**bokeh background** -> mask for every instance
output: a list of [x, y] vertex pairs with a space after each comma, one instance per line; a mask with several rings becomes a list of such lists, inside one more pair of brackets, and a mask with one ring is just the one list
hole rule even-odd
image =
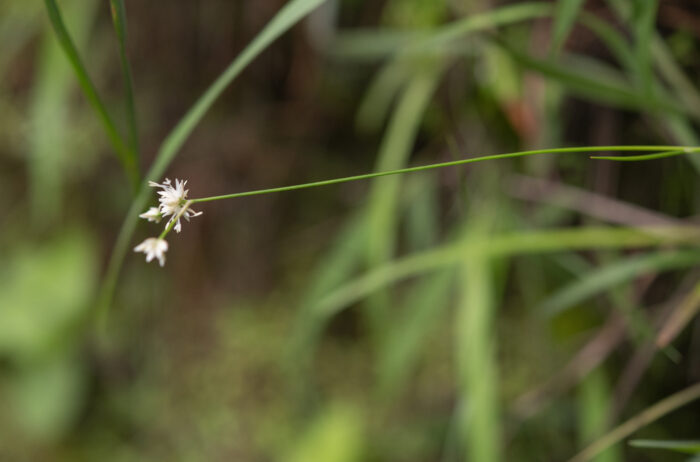
[[[699, 253], [667, 241], [635, 249], [589, 244], [578, 250], [563, 242], [557, 252], [518, 251], [496, 258], [454, 258], [455, 242], [484, 247], [493, 239], [529, 233], [551, 244], [559, 229], [697, 225], [699, 158], [688, 156], [635, 163], [593, 161], [585, 154], [559, 154], [496, 161], [377, 180], [201, 204], [203, 214], [172, 235], [164, 269], [131, 252], [126, 259], [107, 320], [101, 328], [89, 322], [116, 236], [131, 200], [128, 182], [53, 33], [42, 1], [0, 0], [0, 413], [0, 461], [428, 461], [564, 461], [621, 422], [700, 379], [700, 325], [696, 321]], [[492, 26], [495, 11], [529, 3], [481, 0], [330, 0], [262, 53], [225, 92], [185, 144], [166, 176], [187, 179], [191, 197], [223, 194], [505, 152], [561, 146], [698, 144], [700, 7], [693, 1], [605, 0], [545, 2], [533, 7], [546, 12]], [[286, 3], [282, 0], [173, 0], [166, 2], [127, 1], [128, 55], [132, 64], [143, 170], [150, 165], [162, 140], [203, 91]], [[123, 79], [107, 1], [60, 0], [64, 18], [90, 74], [120, 128], [126, 130]], [[692, 439], [700, 432], [700, 406], [691, 403], [633, 434], [635, 438]], [[599, 461], [676, 461], [687, 457], [628, 445], [627, 438], [594, 458]], [[399, 278], [414, 257], [437, 251], [435, 265]], [[158, 226], [141, 222], [130, 247], [161, 230]], [[669, 318], [686, 312], [680, 327], [668, 333]]]

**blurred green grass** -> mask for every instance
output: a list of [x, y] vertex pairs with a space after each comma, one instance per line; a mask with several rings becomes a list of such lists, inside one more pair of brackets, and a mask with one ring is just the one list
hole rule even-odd
[[[634, 164], [593, 161], [584, 156], [528, 157], [297, 192], [209, 203], [203, 217], [172, 238], [167, 267], [162, 270], [128, 254], [104, 331], [98, 334], [86, 320], [94, 311], [106, 270], [130, 197], [128, 185], [58, 45], [45, 12], [33, 2], [0, 0], [0, 39], [8, 45], [0, 57], [0, 260], [0, 417], [0, 460], [222, 460], [427, 461], [566, 460], [625, 420], [699, 379], [696, 328], [698, 158], [696, 154]], [[689, 1], [504, 2], [427, 0], [329, 1], [278, 41], [272, 40], [321, 1], [181, 2], [170, 5], [124, 2], [126, 17], [112, 22], [109, 5], [91, 0], [58, 2], [92, 82], [128, 143], [154, 175], [187, 178], [192, 196], [198, 197], [445, 161], [482, 154], [561, 146], [698, 144], [698, 39], [692, 26], [700, 17]], [[660, 440], [697, 439], [698, 404], [691, 404], [639, 430], [633, 437]], [[592, 460], [680, 460], [674, 454], [616, 442]], [[550, 190], [534, 191], [523, 175], [546, 180]], [[661, 222], [666, 232], [636, 229]], [[145, 191], [136, 202], [138, 208], [153, 198]], [[135, 243], [147, 232], [138, 227]]]

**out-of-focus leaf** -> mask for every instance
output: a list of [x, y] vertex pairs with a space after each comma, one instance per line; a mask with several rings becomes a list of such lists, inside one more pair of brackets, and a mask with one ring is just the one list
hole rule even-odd
[[[375, 171], [385, 171], [404, 167], [410, 156], [424, 116], [442, 72], [442, 64], [438, 61], [430, 60], [416, 64], [415, 73], [408, 83], [400, 98], [383, 139], [376, 165]], [[399, 176], [379, 178], [373, 183], [367, 206], [367, 237], [366, 258], [369, 266], [380, 265], [390, 260], [395, 253], [398, 236], [398, 228], [400, 189], [403, 179]], [[388, 297], [386, 292], [380, 292], [368, 300], [366, 314], [373, 333], [379, 335], [385, 326]]]
[[386, 23], [390, 26], [395, 26], [412, 29], [430, 27], [440, 23], [445, 15], [447, 2], [432, 0], [392, 0], [384, 7], [384, 18]]
[[350, 462], [362, 460], [363, 446], [363, 422], [361, 416], [348, 405], [331, 405], [319, 416], [302, 435], [291, 450], [281, 459], [285, 462], [306, 462], [313, 461], [336, 462]]
[[138, 191], [140, 176], [138, 162], [135, 152], [128, 147], [122, 138], [114, 122], [88, 73], [85, 65], [79, 53], [74, 40], [64, 21], [62, 12], [56, 0], [44, 0], [48, 17], [53, 28], [57, 39], [66, 57], [72, 66], [82, 90], [88, 100], [95, 110], [114, 149], [116, 155], [122, 164], [123, 168], [131, 183], [134, 193]]
[[651, 45], [655, 34], [655, 24], [659, 1], [657, 0], [634, 0], [635, 13], [633, 21], [636, 43], [636, 75], [641, 93], [648, 96], [652, 96], [653, 84], [653, 72], [651, 54], [652, 49]]
[[444, 314], [449, 306], [449, 300], [452, 294], [450, 290], [453, 280], [453, 272], [448, 270], [426, 277], [407, 293], [400, 313], [394, 315], [394, 324], [392, 328], [387, 334], [387, 338], [379, 360], [379, 391], [386, 397], [394, 395], [399, 385], [405, 382], [408, 375], [421, 356], [423, 341]]
[[132, 150], [138, 158], [139, 156], [139, 144], [136, 113], [133, 88], [133, 81], [131, 67], [127, 57], [126, 44], [127, 37], [126, 20], [126, 14], [124, 0], [110, 0], [110, 4], [114, 29], [119, 45], [119, 50], [124, 86], [126, 107], [129, 135], [129, 142]]
[[602, 41], [603, 41], [609, 50], [617, 59], [624, 69], [630, 72], [634, 72], [635, 68], [635, 56], [631, 45], [626, 39], [614, 26], [595, 15], [584, 12], [581, 17], [582, 24], [592, 31]]
[[404, 257], [370, 271], [363, 275], [346, 283], [321, 299], [312, 309], [321, 315], [332, 316], [377, 290], [388, 286], [404, 279], [421, 275], [460, 263], [469, 253], [477, 251], [487, 252], [496, 257], [500, 257], [587, 249], [638, 248], [675, 243], [680, 244], [696, 243], [700, 241], [700, 237], [695, 230], [685, 228], [673, 230], [669, 228], [659, 233], [637, 229], [587, 227], [576, 229], [563, 229], [552, 231], [519, 232], [491, 236], [482, 242], [473, 242], [468, 246], [458, 243], [444, 244], [436, 248]]
[[4, 262], [6, 275], [0, 280], [0, 355], [6, 355], [18, 361], [32, 359], [52, 352], [57, 342], [62, 342], [66, 330], [83, 315], [95, 290], [96, 276], [96, 257], [94, 245], [84, 232], [73, 231], [37, 247], [22, 246]]
[[609, 264], [599, 269], [592, 270], [587, 275], [582, 275], [572, 284], [564, 287], [555, 293], [540, 305], [539, 310], [549, 316], [557, 314], [598, 293], [646, 273], [652, 273], [697, 265], [700, 260], [700, 252], [689, 250], [672, 252], [664, 251], [647, 255], [633, 257]]
[[[495, 462], [500, 460], [502, 430], [500, 416], [498, 365], [494, 324], [496, 300], [492, 258], [478, 252], [464, 255], [464, 262], [460, 269], [461, 275], [461, 293], [455, 321], [456, 351], [460, 400], [465, 406], [460, 413], [460, 428], [468, 460], [487, 462]], [[473, 231], [464, 238], [468, 241], [474, 238], [478, 241], [484, 238]]]
[[599, 61], [586, 57], [570, 54], [564, 55], [556, 62], [541, 60], [524, 53], [509, 45], [499, 42], [515, 59], [520, 64], [560, 83], [573, 93], [611, 106], [671, 114], [683, 113], [686, 109], [673, 99], [667, 98], [662, 99], [649, 97], [632, 88], [627, 80], [621, 73]]
[[79, 363], [71, 355], [37, 363], [33, 363], [10, 377], [8, 390], [10, 394], [14, 419], [33, 440], [52, 441], [62, 436], [72, 425], [80, 409], [85, 389], [85, 372]]
[[488, 44], [483, 48], [483, 53], [486, 63], [486, 69], [488, 73], [487, 80], [497, 99], [502, 103], [511, 103], [520, 97], [521, 89], [521, 76], [518, 69], [510, 55], [501, 48], [492, 44]]
[[[579, 433], [583, 444], [587, 443], [604, 434], [608, 430], [609, 412], [611, 401], [611, 395], [609, 385], [602, 369], [598, 368], [590, 373], [582, 383], [579, 389], [578, 398]], [[622, 460], [619, 446], [611, 446], [591, 460], [595, 462], [616, 462]]]
[[700, 399], [700, 383], [696, 383], [688, 387], [667, 397], [648, 407], [642, 411], [603, 435], [569, 460], [569, 462], [582, 462], [589, 461], [597, 455], [604, 451], [611, 446], [623, 440], [641, 428], [654, 422], [673, 411]]
[[466, 17], [429, 31], [417, 32], [388, 29], [370, 30], [354, 30], [339, 34], [331, 45], [330, 49], [333, 54], [345, 58], [368, 60], [381, 59], [394, 53], [433, 55], [442, 53], [450, 48], [454, 42], [470, 34], [502, 26], [548, 16], [552, 14], [552, 4], [545, 2], [521, 2]]
[[311, 279], [311, 284], [304, 298], [295, 321], [286, 363], [292, 378], [300, 394], [307, 392], [307, 382], [309, 378], [311, 362], [314, 349], [328, 319], [326, 315], [312, 309], [317, 302], [353, 276], [361, 265], [363, 255], [362, 251], [366, 244], [366, 231], [365, 220], [355, 217], [349, 222], [333, 244], [320, 261]]
[[650, 440], [639, 439], [629, 441], [630, 446], [640, 448], [664, 449], [682, 453], [693, 454], [700, 454], [700, 440]]
[[356, 120], [356, 128], [362, 133], [372, 133], [379, 130], [385, 120], [394, 101], [402, 86], [410, 76], [407, 64], [404, 60], [392, 60], [383, 66], [370, 83], [361, 101], [357, 111]]
[[417, 175], [406, 178], [405, 199], [403, 204], [406, 208], [406, 234], [407, 242], [411, 250], [417, 250], [426, 249], [436, 244], [439, 234], [438, 211], [440, 207], [439, 200], [437, 196], [438, 186], [435, 175]]
[[552, 47], [553, 51], [558, 52], [561, 48], [568, 37], [575, 23], [580, 10], [585, 0], [561, 0], [556, 3], [556, 8], [554, 18]]
[[[52, 223], [62, 212], [62, 183], [66, 177], [73, 137], [69, 123], [69, 110], [74, 81], [70, 67], [56, 38], [51, 31], [47, 30], [38, 59], [36, 80], [34, 85], [30, 127], [28, 137], [30, 160], [29, 164], [32, 210], [35, 221], [44, 224]], [[62, 3], [75, 40], [76, 46], [81, 49], [87, 40], [89, 27], [92, 23], [98, 2], [91, 0], [70, 0]]]

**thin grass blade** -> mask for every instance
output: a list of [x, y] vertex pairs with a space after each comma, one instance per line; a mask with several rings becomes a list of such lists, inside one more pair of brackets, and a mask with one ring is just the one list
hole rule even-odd
[[700, 440], [659, 440], [639, 439], [630, 441], [629, 445], [633, 447], [640, 448], [662, 449], [677, 452], [689, 454], [700, 454]]
[[652, 43], [655, 33], [655, 24], [659, 1], [657, 0], [637, 0], [633, 2], [637, 10], [634, 19], [634, 30], [636, 41], [636, 62], [637, 72], [635, 73], [641, 93], [648, 97], [652, 97], [653, 84], [654, 80], [652, 62]]
[[560, 0], [556, 5], [554, 17], [553, 31], [552, 50], [555, 54], [559, 52], [569, 35], [574, 25], [585, 0]]
[[602, 268], [593, 270], [588, 274], [582, 275], [572, 284], [564, 287], [556, 292], [539, 306], [537, 311], [548, 317], [556, 316], [587, 299], [605, 291], [615, 286], [632, 280], [644, 274], [653, 273], [694, 266], [700, 263], [700, 251], [684, 250], [672, 252], [664, 251], [647, 255], [632, 257], [608, 264]]
[[[376, 168], [377, 172], [403, 167], [408, 161], [425, 112], [432, 98], [433, 93], [439, 81], [442, 67], [439, 62], [422, 62], [407, 85], [392, 116], [381, 146]], [[369, 196], [367, 211], [368, 240], [365, 252], [367, 264], [371, 267], [380, 265], [390, 261], [396, 250], [396, 244], [399, 215], [400, 191], [402, 178], [397, 176], [378, 179], [372, 186]], [[366, 314], [367, 319], [373, 333], [381, 338], [386, 327], [387, 313], [389, 302], [389, 294], [380, 292], [369, 299]]]
[[493, 256], [509, 256], [589, 249], [609, 249], [640, 248], [674, 244], [679, 245], [700, 243], [700, 232], [691, 227], [671, 228], [629, 229], [621, 228], [592, 228], [588, 228], [510, 233], [491, 237], [483, 242], [475, 242], [465, 249], [463, 243], [454, 243], [443, 245], [437, 248], [407, 256], [377, 268], [345, 284], [326, 296], [314, 306], [314, 310], [327, 316], [332, 316], [352, 304], [357, 302], [377, 290], [408, 278], [422, 275], [460, 263], [469, 252], [487, 252]]
[[126, 48], [127, 35], [126, 26], [126, 14], [123, 0], [110, 0], [110, 7], [114, 29], [118, 40], [120, 60], [124, 83], [129, 139], [129, 143], [132, 151], [134, 152], [138, 160], [140, 154], [138, 129], [133, 86], [133, 80], [131, 68], [127, 55]]
[[[599, 367], [590, 373], [581, 384], [577, 393], [580, 440], [584, 443], [592, 441], [607, 432], [609, 423], [609, 411], [612, 399], [610, 386], [603, 370]], [[594, 462], [618, 462], [623, 461], [620, 446], [612, 446], [595, 457]]]
[[490, 258], [480, 253], [464, 255], [464, 263], [461, 269], [461, 295], [455, 323], [457, 369], [459, 374], [459, 393], [464, 406], [460, 416], [460, 432], [468, 460], [488, 462], [500, 461], [501, 432], [499, 396], [498, 363], [496, 351], [496, 334], [493, 324], [495, 305], [495, 290]]
[[700, 382], [665, 398], [636, 415], [591, 444], [578, 454], [569, 460], [569, 462], [584, 462], [592, 460], [594, 457], [613, 445], [621, 441], [643, 427], [652, 423], [669, 413], [686, 405], [700, 399]]
[[97, 113], [103, 125], [108, 138], [114, 149], [131, 183], [134, 194], [139, 190], [140, 176], [137, 156], [123, 140], [88, 74], [75, 45], [66, 27], [56, 0], [45, 0], [46, 10], [59, 42], [75, 73], [79, 83], [86, 97]]

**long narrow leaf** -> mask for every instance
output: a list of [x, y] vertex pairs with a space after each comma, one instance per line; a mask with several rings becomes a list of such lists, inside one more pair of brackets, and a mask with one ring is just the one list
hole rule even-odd
[[499, 398], [499, 387], [495, 332], [493, 321], [495, 308], [493, 272], [490, 258], [479, 252], [471, 255], [465, 255], [465, 263], [461, 269], [462, 292], [455, 323], [457, 368], [459, 373], [459, 392], [462, 400], [466, 405], [462, 409], [460, 420], [460, 428], [468, 460], [488, 462], [500, 461], [501, 433]]
[[627, 437], [639, 429], [655, 421], [669, 413], [694, 401], [700, 399], [700, 382], [665, 398], [641, 412], [595, 441], [574, 457], [569, 460], [569, 462], [584, 462], [589, 461], [606, 449]]
[[138, 158], [139, 156], [139, 140], [133, 86], [133, 79], [130, 64], [127, 57], [126, 46], [127, 35], [126, 28], [126, 16], [124, 2], [123, 0], [110, 0], [111, 11], [113, 24], [119, 45], [119, 52], [125, 91], [125, 97], [129, 135], [129, 141], [131, 149]]
[[664, 449], [689, 454], [700, 454], [700, 440], [651, 440], [640, 439], [636, 440], [629, 441], [630, 446], [640, 448]]
[[600, 62], [582, 56], [570, 55], [563, 56], [561, 60], [556, 63], [535, 58], [518, 50], [514, 47], [503, 42], [497, 41], [523, 66], [533, 70], [561, 84], [573, 93], [577, 94], [595, 101], [624, 108], [643, 109], [653, 113], [658, 112], [675, 114], [682, 113], [687, 110], [674, 100], [662, 100], [648, 97], [635, 89], [630, 88], [630, 84], [622, 74]]
[[554, 18], [552, 47], [553, 51], [558, 52], [568, 37], [570, 32], [574, 25], [580, 10], [585, 0], [560, 0], [557, 4]]
[[[433, 93], [439, 81], [441, 67], [439, 63], [428, 62], [411, 78], [404, 91], [392, 116], [381, 146], [376, 168], [379, 172], [404, 167], [408, 161], [425, 112], [432, 98]], [[392, 258], [395, 251], [399, 215], [400, 189], [402, 177], [395, 176], [379, 179], [373, 183], [367, 206], [367, 224], [368, 230], [366, 252], [366, 260], [370, 267], [384, 264]], [[381, 338], [385, 329], [386, 311], [388, 304], [388, 294], [380, 292], [368, 300], [369, 304], [365, 313], [374, 334]]]
[[426, 33], [407, 33], [403, 31], [365, 30], [346, 32], [340, 35], [332, 45], [330, 49], [334, 54], [347, 58], [370, 59], [380, 59], [395, 53], [418, 54], [423, 53], [427, 50], [442, 49], [451, 45], [451, 43], [470, 34], [524, 21], [550, 16], [553, 10], [552, 4], [544, 2], [525, 2], [517, 4], [510, 5], [482, 13], [473, 15], [438, 28]]
[[55, 0], [45, 0], [45, 4], [49, 18], [62, 48], [73, 68], [82, 89], [88, 100], [96, 111], [103, 125], [107, 135], [132, 185], [134, 192], [138, 191], [140, 176], [138, 162], [135, 154], [124, 142], [115, 125], [86, 70], [73, 41], [65, 25], [58, 6]]
[[[494, 236], [483, 242], [472, 243], [473, 251], [488, 252], [494, 256], [507, 256], [588, 249], [653, 247], [659, 245], [700, 243], [700, 232], [691, 228], [682, 228], [650, 229], [646, 231], [642, 229], [607, 228], [586, 228], [582, 229], [567, 229], [550, 231], [524, 232]], [[424, 274], [457, 264], [469, 255], [468, 249], [463, 249], [463, 243], [445, 245], [435, 249], [408, 256], [373, 270], [341, 287], [318, 302], [314, 309], [329, 316], [360, 300], [375, 291], [404, 279]]]
[[573, 283], [559, 290], [541, 304], [537, 310], [547, 316], [557, 315], [583, 301], [610, 288], [633, 279], [643, 274], [663, 271], [694, 266], [700, 262], [700, 251], [685, 250], [674, 252], [664, 251], [657, 253], [628, 258], [608, 265], [602, 268], [593, 270], [588, 274], [582, 276]]
[[634, 22], [634, 26], [636, 42], [636, 56], [638, 83], [641, 93], [650, 97], [652, 96], [653, 82], [651, 51], [651, 46], [653, 38], [655, 34], [655, 23], [659, 0], [635, 0], [637, 12]]

